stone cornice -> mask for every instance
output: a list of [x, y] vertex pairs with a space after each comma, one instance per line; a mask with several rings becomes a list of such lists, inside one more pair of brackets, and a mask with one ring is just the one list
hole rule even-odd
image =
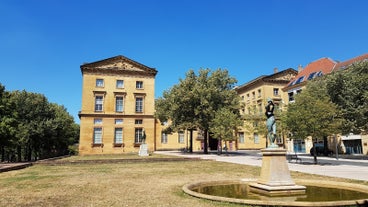
[[129, 114], [131, 115], [123, 114], [117, 114], [99, 113], [83, 113], [81, 112], [78, 114], [79, 118], [84, 117], [93, 117], [110, 118], [138, 118], [155, 119], [154, 116], [154, 115], [135, 114]]

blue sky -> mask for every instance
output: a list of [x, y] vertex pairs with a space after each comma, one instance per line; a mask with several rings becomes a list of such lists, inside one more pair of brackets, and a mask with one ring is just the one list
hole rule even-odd
[[322, 57], [329, 57], [335, 60], [343, 61], [368, 52], [368, 16], [367, 12], [368, 1], [362, 0], [179, 0], [0, 0], [0, 82], [8, 90], [24, 90], [43, 94], [51, 101], [65, 106], [70, 114], [79, 122], [77, 114], [81, 107], [81, 96], [82, 78], [79, 65], [88, 62], [92, 62], [118, 55], [122, 55], [158, 70], [156, 78], [156, 97], [161, 96], [162, 92], [178, 82], [190, 68], [196, 70], [201, 68], [226, 69], [237, 79], [240, 85], [262, 75], [272, 74], [275, 67], [281, 70], [292, 67], [296, 69], [299, 64], [303, 66]]

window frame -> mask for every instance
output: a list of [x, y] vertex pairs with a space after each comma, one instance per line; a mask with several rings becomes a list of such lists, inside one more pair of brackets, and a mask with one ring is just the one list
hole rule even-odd
[[[115, 127], [114, 130], [114, 146], [117, 147], [121, 147], [123, 145], [124, 141], [124, 134], [123, 136], [124, 132], [123, 127]], [[121, 130], [121, 133], [118, 134], [118, 132], [117, 134], [118, 130]], [[118, 135], [120, 136], [122, 137], [118, 137]]]
[[143, 81], [136, 81], [136, 89], [144, 89], [144, 85]]
[[[115, 96], [115, 112], [120, 113], [124, 112], [124, 100], [125, 100], [124, 96], [120, 95], [116, 95], [118, 96]], [[121, 102], [120, 100], [118, 104], [118, 99], [121, 99]], [[118, 108], [119, 106], [119, 110]]]
[[[93, 129], [92, 142], [92, 146], [94, 147], [103, 146], [103, 127], [101, 126], [97, 126], [99, 127], [94, 127]], [[99, 133], [97, 133], [97, 130], [99, 130]], [[101, 137], [96, 137], [99, 135]]]
[[142, 144], [143, 133], [143, 129], [142, 127], [139, 127], [135, 128], [135, 134], [134, 141], [135, 145], [139, 145]]
[[[143, 113], [144, 111], [144, 97], [142, 96], [136, 96], [135, 99], [135, 112], [138, 113]], [[139, 100], [141, 101], [138, 101]]]
[[240, 132], [238, 133], [239, 139], [239, 143], [245, 143], [245, 141], [244, 132]]
[[185, 135], [184, 131], [179, 131], [178, 134], [178, 143], [182, 144], [185, 143]]
[[[119, 89], [124, 89], [124, 80], [118, 79], [116, 81], [116, 88]], [[119, 85], [119, 81], [120, 82], [122, 83], [120, 87]]]
[[95, 87], [100, 88], [104, 88], [104, 79], [102, 78], [96, 78]]
[[[102, 94], [95, 94], [94, 109], [95, 112], [103, 112], [104, 110], [104, 95]], [[96, 98], [101, 97], [101, 100], [100, 101]]]
[[163, 132], [161, 134], [161, 143], [163, 144], [167, 144], [168, 142], [168, 134]]

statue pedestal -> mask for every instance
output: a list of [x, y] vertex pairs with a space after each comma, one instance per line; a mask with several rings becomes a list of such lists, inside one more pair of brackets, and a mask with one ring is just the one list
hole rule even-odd
[[139, 152], [139, 156], [149, 156], [148, 151], [148, 145], [146, 144], [141, 144], [140, 147]]
[[306, 186], [300, 186], [295, 184], [290, 175], [286, 158], [286, 150], [282, 149], [271, 148], [261, 149], [262, 155], [262, 165], [260, 178], [258, 179], [257, 183], [250, 184], [250, 190], [254, 192], [265, 194], [270, 196], [291, 195], [305, 194]]

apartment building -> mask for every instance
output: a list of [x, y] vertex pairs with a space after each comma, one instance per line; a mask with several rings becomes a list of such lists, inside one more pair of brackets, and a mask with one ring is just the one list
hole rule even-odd
[[[351, 65], [358, 62], [368, 60], [368, 54], [364, 54], [341, 62], [333, 60], [329, 58], [325, 57], [317, 60], [310, 63], [304, 68], [299, 65], [298, 73], [282, 90], [288, 94], [288, 101], [292, 103], [294, 99], [295, 94], [301, 93], [306, 86], [307, 82], [315, 78], [335, 72], [346, 69]], [[336, 140], [332, 137], [329, 137], [327, 145], [330, 150], [335, 151], [336, 144], [340, 145], [339, 147], [343, 148], [343, 153], [356, 153], [360, 154], [362, 153], [366, 154], [368, 151], [368, 135], [357, 135], [351, 134], [349, 135], [341, 136], [339, 135]], [[308, 153], [313, 146], [312, 137], [307, 137], [309, 138], [292, 140], [291, 141], [288, 146], [288, 150], [296, 152]], [[324, 141], [320, 141], [320, 145], [324, 145]]]
[[[258, 149], [265, 148], [267, 139], [265, 137], [265, 132], [259, 129], [259, 125], [266, 130], [265, 126], [266, 118], [264, 114], [268, 98], [272, 99], [275, 105], [276, 111], [285, 107], [288, 103], [287, 93], [283, 92], [282, 89], [288, 83], [297, 75], [297, 71], [291, 68], [279, 72], [276, 67], [273, 74], [269, 75], [263, 75], [249, 82], [237, 87], [235, 89], [241, 98], [242, 106], [241, 113], [245, 118], [244, 125], [238, 132], [237, 149]], [[282, 135], [278, 134], [277, 144], [283, 146], [285, 141]]]
[[80, 66], [83, 81], [82, 88], [82, 106], [79, 114], [80, 120], [80, 135], [79, 152], [81, 155], [90, 154], [113, 154], [127, 152], [137, 152], [141, 143], [145, 141], [148, 144], [150, 152], [154, 150], [155, 131], [154, 106], [154, 87], [157, 70], [144, 65], [123, 56], [114, 57], [95, 62], [84, 64]]

